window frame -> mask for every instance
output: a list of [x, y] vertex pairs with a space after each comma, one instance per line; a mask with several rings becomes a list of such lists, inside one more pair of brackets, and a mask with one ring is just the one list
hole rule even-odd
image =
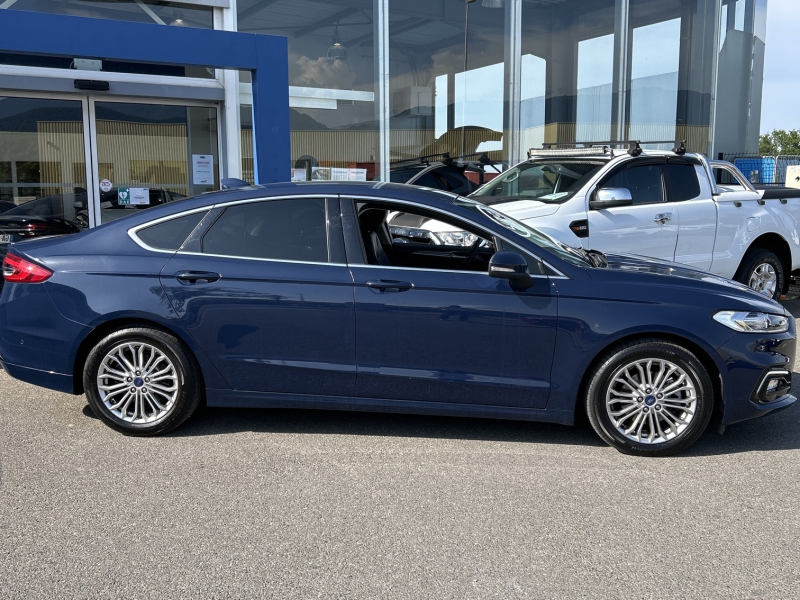
[[[138, 245], [147, 251], [179, 255], [201, 256], [255, 261], [347, 267], [341, 217], [338, 198], [323, 194], [302, 194], [252, 198], [217, 203], [168, 215], [130, 228], [128, 232], [129, 237]], [[301, 200], [304, 199], [321, 199], [325, 201], [328, 248], [328, 262], [301, 261], [297, 260], [249, 257], [211, 254], [202, 252], [202, 239], [227, 208], [238, 205], [277, 200]], [[207, 212], [177, 251], [156, 249], [148, 246], [136, 235], [139, 230], [165, 221], [201, 211]]]
[[469, 229], [474, 229], [487, 235], [481, 237], [490, 239], [495, 245], [496, 251], [513, 249], [521, 254], [527, 260], [533, 260], [539, 264], [541, 273], [530, 273], [530, 277], [537, 278], [572, 279], [564, 273], [537, 255], [503, 236], [486, 230], [484, 227], [458, 215], [454, 215], [446, 211], [411, 201], [391, 198], [379, 197], [342, 196], [340, 200], [341, 214], [348, 267], [445, 273], [456, 273], [490, 277], [489, 272], [451, 269], [440, 269], [416, 267], [372, 265], [368, 263], [359, 226], [355, 207], [356, 203], [367, 203], [379, 205], [402, 205], [418, 210], [442, 214], [449, 219], [463, 222], [469, 225]]

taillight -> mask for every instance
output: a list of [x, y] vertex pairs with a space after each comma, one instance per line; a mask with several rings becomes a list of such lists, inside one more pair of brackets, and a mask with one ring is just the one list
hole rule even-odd
[[40, 283], [45, 281], [51, 277], [53, 272], [46, 268], [28, 261], [9, 252], [4, 258], [2, 266], [4, 279], [9, 282], [22, 283]]
[[16, 232], [19, 237], [24, 238], [41, 236], [48, 231], [55, 231], [57, 228], [50, 224], [33, 222], [25, 226], [25, 228], [21, 229]]

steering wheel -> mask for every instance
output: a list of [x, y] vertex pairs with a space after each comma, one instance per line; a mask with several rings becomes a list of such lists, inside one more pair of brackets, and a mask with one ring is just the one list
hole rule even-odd
[[478, 237], [474, 243], [473, 243], [467, 256], [462, 264], [462, 268], [466, 270], [467, 267], [471, 265], [474, 260], [481, 245], [484, 241], [482, 238]]

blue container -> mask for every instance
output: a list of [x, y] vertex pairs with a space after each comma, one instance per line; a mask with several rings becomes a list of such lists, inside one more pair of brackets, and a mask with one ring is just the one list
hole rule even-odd
[[776, 158], [772, 157], [754, 157], [752, 158], [737, 158], [734, 162], [735, 166], [748, 178], [750, 182], [755, 184], [764, 183], [775, 183]]

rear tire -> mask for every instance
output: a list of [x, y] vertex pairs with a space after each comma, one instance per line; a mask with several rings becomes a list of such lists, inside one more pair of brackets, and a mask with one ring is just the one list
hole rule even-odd
[[107, 425], [127, 435], [144, 436], [163, 434], [179, 426], [193, 414], [203, 395], [203, 386], [199, 367], [189, 350], [174, 336], [161, 330], [137, 327], [120, 330], [107, 335], [90, 353], [85, 364], [83, 380], [87, 398], [95, 414]]
[[707, 427], [713, 411], [714, 395], [712, 383], [702, 363], [688, 350], [676, 344], [662, 340], [651, 339], [632, 342], [612, 350], [591, 372], [585, 402], [590, 423], [598, 435], [611, 446], [624, 453], [641, 456], [667, 456], [684, 450], [697, 440]]
[[733, 279], [744, 284], [759, 293], [774, 300], [779, 300], [783, 292], [785, 280], [785, 273], [783, 265], [777, 255], [768, 249], [752, 248], [745, 255], [739, 268]]

